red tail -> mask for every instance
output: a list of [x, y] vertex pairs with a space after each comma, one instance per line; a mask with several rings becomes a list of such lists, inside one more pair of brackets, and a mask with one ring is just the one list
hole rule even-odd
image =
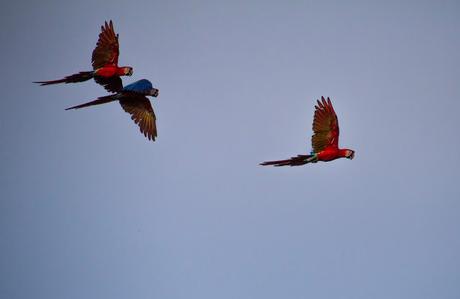
[[317, 159], [315, 155], [298, 155], [297, 157], [293, 157], [289, 159], [284, 160], [270, 161], [260, 163], [260, 165], [265, 166], [272, 165], [276, 167], [283, 166], [300, 166], [309, 163], [313, 162], [317, 162]]
[[84, 72], [79, 72], [79, 73], [67, 76], [65, 78], [57, 80], [45, 81], [40, 81], [34, 82], [32, 83], [37, 83], [41, 85], [41, 86], [48, 85], [63, 83], [72, 83], [83, 82], [92, 79], [94, 76], [94, 71], [88, 71]]

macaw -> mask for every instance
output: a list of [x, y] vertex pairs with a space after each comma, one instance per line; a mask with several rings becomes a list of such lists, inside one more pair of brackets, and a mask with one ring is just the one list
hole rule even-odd
[[313, 151], [308, 155], [299, 155], [286, 160], [270, 161], [264, 162], [259, 164], [264, 166], [268, 165], [279, 166], [298, 166], [310, 163], [315, 163], [319, 161], [331, 161], [340, 158], [354, 159], [354, 150], [348, 149], [341, 149], [338, 147], [339, 135], [339, 128], [338, 119], [329, 97], [326, 99], [322, 96], [321, 101], [317, 100], [317, 104], [315, 108], [313, 124], [313, 133], [311, 140]]
[[104, 87], [108, 92], [116, 92], [122, 88], [122, 84], [120, 76], [131, 76], [133, 73], [133, 68], [128, 66], [119, 67], [118, 65], [119, 49], [118, 34], [115, 34], [111, 19], [109, 23], [105, 22], [104, 26], [101, 26], [101, 31], [95, 48], [92, 53], [92, 63], [93, 71], [85, 71], [70, 75], [62, 79], [47, 81], [39, 81], [33, 83], [39, 83], [41, 86], [62, 83], [74, 83], [87, 81], [93, 78], [96, 82]]
[[130, 114], [135, 123], [139, 125], [140, 131], [146, 137], [150, 140], [154, 141], [157, 136], [156, 119], [155, 115], [150, 102], [146, 96], [150, 96], [157, 97], [159, 93], [158, 89], [152, 87], [152, 83], [148, 80], [142, 79], [128, 85], [121, 89], [116, 93], [111, 95], [100, 97], [93, 101], [68, 108], [64, 110], [76, 109], [108, 103], [114, 101], [119, 101], [124, 111]]

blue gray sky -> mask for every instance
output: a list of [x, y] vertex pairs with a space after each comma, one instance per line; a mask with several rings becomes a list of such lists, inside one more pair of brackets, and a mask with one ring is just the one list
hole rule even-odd
[[[458, 112], [460, 108], [460, 6], [458, 1], [174, 1], [81, 1], [5, 1], [0, 4], [0, 44], [3, 95], [0, 104], [0, 297], [12, 299], [33, 298], [160, 298], [164, 299], [335, 298], [391, 299], [460, 298], [460, 217]], [[123, 83], [148, 78], [161, 92], [152, 102], [157, 116], [158, 140], [149, 143], [117, 103], [75, 111], [63, 109], [106, 94], [95, 82], [47, 87], [34, 86], [31, 81], [55, 79], [90, 68], [90, 58], [101, 24], [111, 18], [120, 37], [120, 64], [134, 66], [134, 75]], [[356, 150], [356, 158], [293, 168], [270, 168], [258, 166], [260, 161], [285, 158], [310, 151], [311, 125], [316, 98], [330, 96], [341, 123], [340, 145]]]

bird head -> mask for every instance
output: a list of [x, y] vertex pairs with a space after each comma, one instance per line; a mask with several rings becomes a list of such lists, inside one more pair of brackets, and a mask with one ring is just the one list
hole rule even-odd
[[345, 155], [345, 157], [351, 160], [355, 157], [354, 156], [355, 152], [353, 150], [347, 149]]
[[149, 90], [148, 95], [155, 97], [157, 97], [159, 94], [159, 90], [155, 88], [153, 88]]
[[128, 76], [132, 76], [133, 72], [133, 68], [131, 67], [124, 67], [124, 75]]

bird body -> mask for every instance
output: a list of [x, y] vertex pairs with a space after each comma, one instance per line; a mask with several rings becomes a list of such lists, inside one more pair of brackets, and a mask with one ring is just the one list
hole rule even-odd
[[43, 81], [33, 82], [42, 85], [49, 85], [63, 83], [72, 83], [83, 82], [94, 78], [96, 82], [104, 87], [108, 92], [117, 92], [117, 89], [121, 89], [122, 84], [120, 76], [131, 76], [133, 72], [132, 67], [127, 66], [119, 67], [118, 65], [119, 49], [118, 34], [115, 34], [112, 21], [108, 22], [110, 23], [105, 22], [104, 26], [101, 26], [101, 31], [95, 48], [92, 54], [92, 61], [93, 71], [88, 71], [76, 73], [57, 80]]
[[284, 160], [269, 161], [259, 164], [264, 166], [268, 165], [279, 166], [298, 166], [310, 163], [315, 163], [319, 161], [327, 162], [342, 158], [354, 159], [354, 151], [349, 149], [340, 149], [338, 145], [339, 137], [339, 130], [338, 119], [331, 102], [329, 98], [325, 99], [323, 96], [320, 101], [318, 100], [315, 109], [313, 124], [313, 129], [314, 133], [311, 139], [313, 150], [310, 155], [300, 155]]
[[326, 148], [326, 149], [318, 153], [317, 152], [317, 157], [318, 161], [325, 161], [325, 162], [334, 160], [340, 158], [346, 158], [349, 150], [345, 149], [331, 148]]
[[128, 74], [129, 72], [130, 67], [119, 67], [115, 65], [108, 65], [103, 67], [102, 67], [94, 71], [94, 75], [106, 78], [108, 78], [116, 76], [123, 76]]
[[157, 136], [156, 117], [150, 102], [146, 96], [150, 96], [157, 97], [159, 92], [158, 89], [153, 88], [152, 84], [149, 80], [143, 79], [126, 86], [118, 91], [116, 94], [100, 97], [95, 100], [75, 106], [67, 108], [66, 110], [76, 109], [118, 101], [124, 110], [125, 111], [130, 114], [135, 123], [139, 125], [141, 133], [150, 140], [154, 141]]
[[159, 91], [153, 88], [152, 84], [149, 80], [143, 79], [142, 79], [125, 86], [122, 91], [125, 92], [132, 92], [145, 95], [151, 95], [153, 96], [152, 92], [155, 93], [155, 90]]

